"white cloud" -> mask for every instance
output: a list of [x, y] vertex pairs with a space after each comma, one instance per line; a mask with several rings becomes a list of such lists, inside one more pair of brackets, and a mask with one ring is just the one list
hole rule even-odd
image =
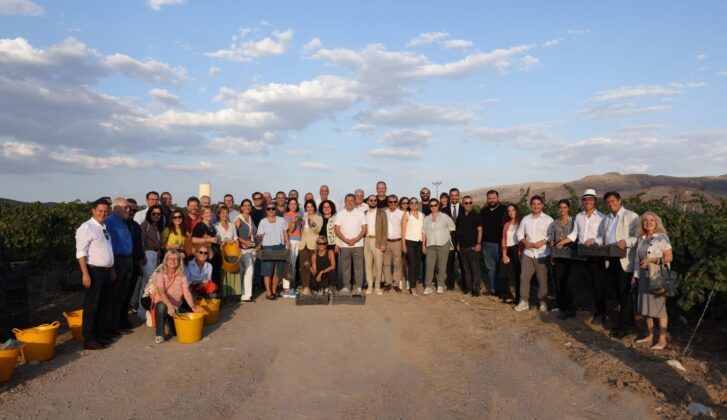
[[311, 170], [325, 172], [331, 171], [331, 167], [319, 162], [308, 161], [306, 162], [301, 162], [295, 165], [299, 168]]
[[590, 108], [581, 111], [579, 112], [589, 118], [598, 119], [605, 119], [613, 117], [617, 117], [626, 116], [643, 113], [651, 113], [658, 112], [670, 109], [669, 106], [660, 105], [639, 107], [629, 101], [625, 103], [619, 103], [600, 105], [596, 107]]
[[461, 39], [455, 39], [453, 40], [448, 40], [444, 42], [444, 48], [451, 50], [458, 50], [460, 51], [468, 49], [474, 45], [472, 41]]
[[210, 66], [208, 70], [208, 74], [213, 76], [218, 74], [222, 72], [222, 69], [216, 66]]
[[424, 154], [422, 150], [412, 148], [396, 147], [385, 147], [381, 148], [377, 148], [368, 152], [368, 156], [379, 159], [411, 160], [420, 160], [424, 158]]
[[293, 29], [289, 29], [281, 32], [277, 30], [273, 31], [271, 36], [256, 41], [252, 40], [245, 41], [245, 36], [248, 32], [244, 32], [242, 37], [234, 36], [231, 44], [228, 49], [223, 49], [213, 52], [204, 53], [206, 56], [215, 58], [226, 59], [236, 62], [241, 62], [248, 61], [266, 56], [277, 55], [281, 55], [288, 51], [291, 45], [294, 33]]
[[398, 129], [387, 133], [379, 140], [379, 143], [396, 147], [413, 146], [425, 147], [431, 145], [431, 140], [432, 134], [425, 130]]
[[123, 74], [128, 77], [155, 83], [178, 85], [188, 80], [187, 71], [181, 67], [176, 67], [172, 68], [170, 65], [154, 60], [141, 61], [122, 54], [117, 53], [108, 56], [103, 60], [103, 64], [109, 69]]
[[49, 154], [50, 159], [60, 162], [75, 165], [79, 165], [87, 169], [94, 170], [108, 169], [114, 167], [124, 167], [133, 169], [148, 168], [152, 167], [153, 162], [149, 160], [140, 160], [132, 157], [124, 156], [112, 156], [106, 157], [94, 156], [77, 151], [65, 152], [54, 151]]
[[21, 15], [36, 16], [44, 13], [44, 8], [29, 0], [0, 0], [0, 15]]
[[707, 56], [707, 55], [703, 53], [699, 53], [701, 54], [697, 54], [695, 57], [696, 60], [703, 60], [708, 57]]
[[583, 35], [588, 34], [590, 33], [590, 29], [571, 29], [567, 31], [568, 36], [569, 35], [574, 35], [572, 36], [579, 35]]
[[638, 86], [625, 86], [610, 90], [598, 91], [594, 97], [590, 98], [590, 101], [595, 101], [597, 102], [636, 97], [652, 96], [675, 95], [680, 93], [680, 89], [677, 87], [671, 87], [656, 85], [640, 85]]
[[2, 155], [6, 158], [12, 159], [19, 158], [26, 158], [31, 157], [36, 155], [41, 148], [36, 145], [21, 142], [11, 141], [4, 141], [2, 144]]
[[212, 155], [227, 154], [241, 155], [264, 154], [268, 153], [269, 147], [272, 144], [278, 143], [278, 136], [274, 133], [267, 133], [257, 140], [228, 136], [221, 136], [212, 138], [204, 142], [200, 147], [195, 149], [194, 153], [208, 154]]
[[162, 6], [169, 5], [177, 5], [185, 3], [185, 0], [147, 0], [147, 6], [153, 10], [158, 11], [160, 10]]
[[409, 105], [402, 107], [386, 109], [380, 109], [373, 111], [365, 111], [357, 114], [354, 118], [366, 124], [371, 124], [401, 127], [412, 127], [428, 125], [457, 125], [466, 123], [474, 120], [475, 116], [473, 113], [453, 108], [447, 108], [410, 103]]
[[541, 124], [529, 124], [500, 128], [488, 127], [467, 127], [465, 130], [466, 133], [483, 141], [490, 142], [509, 142], [515, 140], [529, 141], [542, 139], [546, 137], [544, 130], [545, 126]]
[[417, 47], [421, 46], [428, 45], [440, 42], [449, 37], [449, 33], [443, 32], [427, 32], [425, 33], [421, 33], [417, 36], [413, 38], [407, 43], [407, 47]]
[[559, 38], [552, 39], [545, 42], [540, 45], [543, 47], [550, 47], [555, 46], [562, 42], [563, 40], [563, 38], [561, 37], [557, 37]]
[[529, 70], [533, 68], [539, 64], [539, 59], [530, 55], [531, 54], [526, 54], [525, 56], [521, 58], [520, 63], [520, 69], [525, 70]]
[[168, 170], [178, 172], [187, 172], [191, 171], [196, 172], [205, 172], [210, 171], [215, 169], [215, 165], [208, 161], [201, 161], [194, 164], [175, 164], [167, 165], [166, 168]]
[[181, 107], [183, 103], [180, 97], [164, 89], [154, 88], [147, 93], [155, 100], [165, 106], [172, 108]]
[[715, 75], [720, 76], [727, 76], [727, 71], [718, 71], [720, 72], [715, 72]]

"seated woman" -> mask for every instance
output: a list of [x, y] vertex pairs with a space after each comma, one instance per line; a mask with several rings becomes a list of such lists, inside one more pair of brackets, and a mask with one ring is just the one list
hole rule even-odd
[[170, 250], [165, 254], [164, 260], [153, 274], [157, 292], [152, 295], [156, 320], [156, 331], [155, 344], [165, 342], [165, 332], [167, 323], [172, 336], [176, 333], [172, 317], [179, 312], [203, 312], [202, 308], [196, 306], [188, 285], [181, 254], [175, 250]]
[[316, 249], [311, 258], [311, 262], [310, 271], [314, 278], [310, 285], [304, 284], [305, 287], [310, 287], [313, 293], [322, 294], [324, 290], [329, 290], [329, 288], [335, 286], [335, 277], [330, 273], [335, 273], [336, 265], [335, 255], [333, 250], [328, 248], [328, 242], [326, 236], [319, 236], [316, 242]]
[[200, 245], [194, 253], [194, 259], [188, 262], [186, 269], [187, 281], [190, 289], [195, 291], [197, 295], [208, 298], [212, 298], [216, 297], [216, 285], [211, 279], [213, 270], [212, 266], [208, 261], [211, 251], [206, 245]]

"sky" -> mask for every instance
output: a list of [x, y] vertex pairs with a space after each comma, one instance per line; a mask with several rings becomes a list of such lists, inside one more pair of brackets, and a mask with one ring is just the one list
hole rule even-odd
[[463, 190], [532, 181], [571, 181], [587, 175], [611, 172], [691, 176], [727, 174], [727, 2], [619, 2], [533, 1], [499, 2], [372, 1], [258, 2], [181, 0], [74, 1], [0, 0], [0, 197], [29, 201], [92, 200], [100, 196], [143, 197], [148, 190], [171, 191], [177, 204], [198, 193], [199, 182], [211, 182], [214, 201], [231, 192], [238, 201], [256, 191], [318, 191], [320, 184], [328, 184], [335, 198], [359, 188], [373, 194], [376, 181], [385, 179], [391, 192], [410, 196], [440, 180], [441, 190], [456, 186]]

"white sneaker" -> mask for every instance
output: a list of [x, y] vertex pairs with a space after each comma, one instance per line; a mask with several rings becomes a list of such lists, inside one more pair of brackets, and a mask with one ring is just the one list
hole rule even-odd
[[307, 287], [306, 287], [302, 289], [301, 294], [305, 296], [309, 295], [310, 293], [310, 289]]
[[520, 312], [529, 310], [529, 305], [526, 301], [522, 300], [521, 300], [517, 305], [513, 307], [514, 310], [518, 312]]
[[539, 311], [542, 312], [548, 312], [547, 305], [547, 303], [545, 302], [541, 302], [539, 306]]
[[372, 294], [373, 292], [373, 290], [370, 286], [368, 289], [367, 287], [366, 294]]
[[337, 294], [342, 295], [346, 295], [350, 294], [350, 293], [349, 289], [344, 287], [339, 292], [338, 290]]
[[153, 327], [152, 317], [150, 311], [146, 311], [146, 326], [149, 327]]
[[155, 339], [155, 344], [159, 344], [164, 343], [165, 340], [163, 336], [156, 336]]
[[360, 295], [362, 294], [362, 288], [358, 287], [360, 288], [357, 288], [357, 294]]
[[400, 289], [404, 289], [403, 282], [404, 281], [399, 281], [399, 287]]
[[443, 294], [444, 292], [444, 287], [442, 286], [438, 286], [436, 292], [438, 294]]
[[381, 288], [377, 288], [379, 289], [376, 289], [376, 295], [383, 295], [383, 290]]
[[423, 295], [428, 295], [433, 293], [433, 291], [431, 287], [426, 287], [423, 292]]

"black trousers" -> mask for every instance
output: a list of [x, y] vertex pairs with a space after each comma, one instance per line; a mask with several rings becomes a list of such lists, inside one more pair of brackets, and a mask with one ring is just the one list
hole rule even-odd
[[406, 256], [407, 266], [407, 278], [410, 288], [415, 288], [422, 274], [423, 262], [422, 245], [422, 241], [416, 241], [406, 240], [405, 244], [407, 252]]
[[520, 276], [521, 272], [520, 263], [520, 257], [518, 254], [519, 245], [514, 245], [506, 248], [506, 254], [511, 261], [507, 264], [500, 264], [499, 279], [495, 279], [500, 282], [500, 286], [496, 288], [503, 299], [513, 298], [511, 287], [514, 283], [515, 293], [514, 300], [517, 302], [520, 298]]
[[575, 310], [575, 298], [577, 285], [584, 280], [586, 275], [590, 278], [592, 287], [596, 315], [604, 315], [606, 312], [605, 291], [603, 277], [603, 259], [596, 257], [590, 257], [585, 261], [576, 260], [572, 263], [567, 287], [568, 289], [567, 294], [569, 298], [568, 305], [569, 309]]
[[576, 310], [574, 306], [576, 285], [568, 283], [575, 279], [570, 276], [570, 271], [573, 260], [561, 258], [555, 258], [553, 261], [553, 277], [556, 294], [556, 300], [557, 306], [560, 311], [568, 311], [573, 312]]
[[133, 258], [129, 256], [114, 255], [114, 267], [116, 271], [116, 281], [112, 282], [110, 286], [111, 292], [111, 296], [110, 321], [109, 325], [112, 330], [117, 330], [124, 326], [128, 326], [128, 308], [130, 296], [129, 292], [133, 268]]
[[[458, 274], [459, 272], [460, 281], [462, 280], [461, 276], [463, 272], [463, 268], [461, 258], [461, 254], [456, 249], [449, 252], [449, 256], [447, 262], [447, 267], [446, 271], [447, 275], [446, 284], [448, 288], [453, 289], [457, 281]], [[464, 291], [464, 284], [460, 284], [460, 285]]]
[[620, 308], [618, 323], [618, 328], [625, 329], [629, 329], [633, 327], [635, 323], [635, 304], [632, 291], [631, 279], [633, 273], [624, 271], [619, 258], [609, 258], [608, 274], [615, 280], [617, 288]]
[[476, 294], [479, 294], [482, 284], [479, 260], [480, 253], [473, 247], [469, 248], [461, 249], [460, 254], [463, 277], [463, 292], [472, 292]]
[[86, 289], [83, 305], [83, 323], [82, 330], [85, 341], [92, 341], [98, 338], [108, 338], [108, 326], [101, 310], [107, 306], [109, 302], [104, 302], [103, 298], [109, 296], [109, 285], [111, 282], [111, 268], [94, 267], [89, 265], [88, 269], [91, 280], [91, 286]]

